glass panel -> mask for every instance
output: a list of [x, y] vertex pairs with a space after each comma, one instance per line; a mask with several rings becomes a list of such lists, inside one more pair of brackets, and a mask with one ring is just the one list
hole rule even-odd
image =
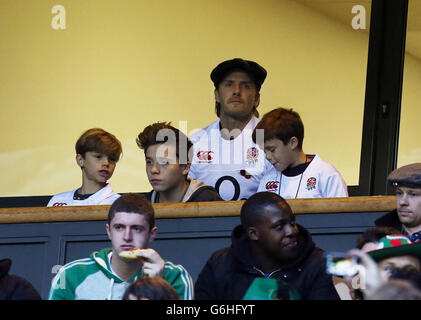
[[110, 181], [117, 192], [145, 192], [151, 189], [146, 176], [143, 152], [136, 147], [135, 138], [144, 127], [156, 121], [170, 121], [188, 134], [215, 121], [213, 85], [208, 75], [219, 62], [236, 57], [257, 61], [268, 70], [268, 76], [261, 90], [260, 115], [280, 106], [292, 108], [301, 114], [305, 127], [304, 152], [318, 154], [341, 172], [348, 185], [358, 185], [371, 1], [313, 0], [222, 0], [206, 1], [188, 0], [168, 1], [124, 0], [74, 0], [57, 7], [49, 1], [1, 0], [0, 5], [0, 136], [0, 196], [49, 195], [76, 188], [81, 184], [80, 170], [74, 159], [74, 144], [82, 132], [91, 127], [101, 127], [117, 136], [123, 144], [123, 155]]
[[409, 0], [406, 46], [403, 80], [402, 102], [398, 154], [398, 167], [412, 163], [421, 162], [421, 130], [420, 126], [421, 112], [421, 21], [419, 18], [421, 14], [421, 2], [416, 0]]

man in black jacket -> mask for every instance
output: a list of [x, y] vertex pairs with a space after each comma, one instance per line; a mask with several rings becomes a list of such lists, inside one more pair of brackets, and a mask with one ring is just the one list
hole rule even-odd
[[[290, 207], [282, 197], [274, 193], [268, 192], [259, 192], [247, 199], [241, 209], [241, 226], [236, 227], [233, 232], [232, 246], [218, 251], [212, 255], [199, 275], [195, 288], [195, 299], [213, 299], [217, 300], [228, 299], [240, 300], [244, 297], [253, 280], [263, 277], [271, 279], [277, 279], [279, 284], [287, 284], [293, 290], [298, 291], [301, 299], [308, 300], [339, 299], [330, 276], [325, 273], [326, 265], [322, 250], [316, 247], [308, 231], [295, 223], [295, 217]], [[278, 298], [282, 298], [283, 294], [278, 291]]]
[[376, 226], [385, 226], [392, 227], [398, 230], [408, 237], [411, 242], [421, 242], [421, 163], [414, 163], [396, 169], [389, 174], [387, 180], [395, 186], [396, 190], [396, 205], [397, 209], [390, 212], [375, 221]]

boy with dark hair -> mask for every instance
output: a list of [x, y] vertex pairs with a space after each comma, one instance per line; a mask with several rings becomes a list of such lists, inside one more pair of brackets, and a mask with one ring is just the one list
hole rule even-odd
[[153, 189], [148, 195], [148, 199], [153, 203], [182, 202], [215, 201], [222, 201], [222, 199], [213, 187], [208, 186], [201, 180], [191, 179], [187, 177], [190, 169], [192, 144], [185, 134], [168, 123], [164, 122], [158, 122], [148, 126], [138, 135], [137, 142], [139, 148], [144, 150], [146, 163], [146, 172], [150, 183]]
[[[271, 170], [267, 172], [261, 180], [259, 185], [258, 192], [267, 191], [276, 193], [287, 199], [294, 198], [315, 198], [338, 197], [347, 197], [348, 193], [346, 184], [339, 172], [330, 164], [324, 161], [316, 154], [307, 154], [303, 152], [304, 127], [299, 114], [291, 109], [278, 108], [266, 113], [255, 129], [252, 136], [254, 142], [260, 144], [260, 148], [264, 148], [266, 155], [266, 159], [274, 166]], [[263, 129], [264, 139], [264, 143], [257, 138], [262, 131]]]
[[[168, 261], [164, 261], [155, 250], [148, 248], [149, 243], [153, 241], [157, 233], [157, 228], [154, 222], [154, 209], [150, 203], [144, 196], [137, 194], [124, 194], [115, 201], [110, 208], [108, 222], [105, 227], [113, 248], [107, 248], [91, 254], [89, 258], [73, 261], [63, 266], [53, 280], [49, 295], [49, 300], [76, 300], [80, 299], [99, 300], [121, 300], [126, 290], [136, 279], [144, 277], [163, 277], [176, 291], [181, 299], [193, 299], [193, 284], [190, 274], [180, 265], [176, 265]], [[124, 257], [126, 252], [135, 253], [134, 257]]]
[[112, 176], [116, 165], [122, 152], [121, 142], [113, 135], [100, 128], [93, 128], [84, 132], [77, 141], [75, 146], [76, 152], [76, 161], [82, 172], [82, 186], [78, 189], [57, 194], [51, 198], [47, 205], [48, 207], [55, 206], [100, 205], [111, 205], [120, 195], [114, 192], [111, 187], [107, 182]]

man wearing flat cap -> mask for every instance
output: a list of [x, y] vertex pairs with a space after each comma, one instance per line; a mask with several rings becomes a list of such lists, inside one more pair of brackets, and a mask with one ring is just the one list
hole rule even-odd
[[401, 231], [405, 235], [409, 238], [411, 242], [421, 242], [421, 163], [414, 163], [396, 169], [389, 174], [388, 179], [396, 188], [396, 210], [395, 210], [376, 220], [375, 222], [377, 226], [389, 226]]
[[267, 74], [266, 70], [256, 62], [239, 58], [235, 58], [221, 63], [215, 67], [211, 73], [210, 77], [215, 87], [215, 109], [218, 119], [203, 129], [193, 134], [190, 138], [194, 145], [194, 152], [189, 177], [202, 180], [208, 185], [215, 187], [224, 200], [235, 200], [246, 199], [256, 192], [261, 178], [271, 165], [265, 158], [264, 152], [253, 142], [252, 137], [253, 130], [259, 121], [257, 108], [260, 102], [260, 90]]

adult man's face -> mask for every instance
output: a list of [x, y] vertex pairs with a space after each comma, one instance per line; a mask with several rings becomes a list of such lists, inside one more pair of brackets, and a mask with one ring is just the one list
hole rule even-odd
[[264, 213], [263, 217], [256, 227], [256, 244], [267, 257], [280, 262], [285, 262], [293, 260], [297, 256], [298, 250], [298, 228], [295, 221], [295, 217], [289, 208], [278, 205], [269, 205], [264, 208], [265, 213]]
[[215, 101], [220, 103], [220, 117], [226, 117], [238, 120], [243, 120], [247, 119], [252, 115], [254, 107], [258, 106], [260, 101], [260, 97], [255, 84], [247, 73], [240, 71], [233, 71], [227, 75], [223, 81], [219, 85], [217, 89], [215, 89]]
[[399, 186], [396, 190], [397, 211], [399, 219], [403, 225], [410, 228], [414, 228], [421, 225], [421, 188], [412, 188], [403, 186]]

